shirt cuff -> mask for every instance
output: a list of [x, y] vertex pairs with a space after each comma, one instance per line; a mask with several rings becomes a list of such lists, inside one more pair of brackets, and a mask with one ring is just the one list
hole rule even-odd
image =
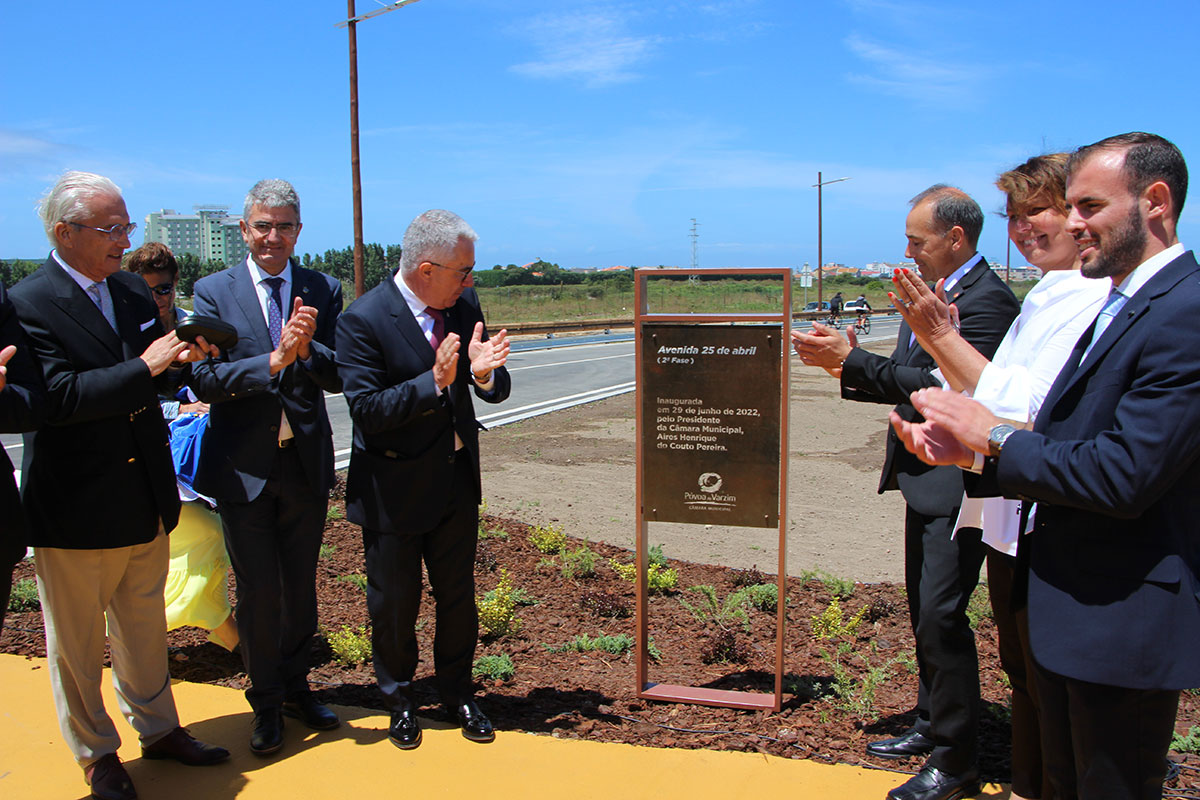
[[977, 474], [981, 474], [983, 470], [985, 462], [985, 457], [982, 453], [975, 452], [972, 466], [967, 471]]
[[488, 391], [492, 389], [494, 385], [494, 369], [488, 373], [485, 380], [481, 381], [476, 378], [473, 372], [471, 372], [471, 380], [475, 383], [476, 387], [482, 391]]

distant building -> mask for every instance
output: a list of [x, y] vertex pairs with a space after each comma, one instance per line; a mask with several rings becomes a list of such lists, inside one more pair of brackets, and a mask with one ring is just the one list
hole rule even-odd
[[990, 267], [999, 277], [1003, 279], [1007, 276], [1010, 280], [1019, 282], [1028, 281], [1036, 281], [1041, 279], [1043, 273], [1039, 268], [1031, 266], [1013, 267], [1009, 270], [1002, 264], [995, 262], [989, 262]]
[[166, 209], [148, 214], [145, 219], [145, 242], [157, 241], [163, 243], [176, 255], [187, 253], [194, 255], [202, 261], [220, 261], [230, 266], [245, 260], [248, 250], [239, 229], [240, 215], [229, 215], [229, 206], [205, 205], [193, 207], [194, 214], [178, 214], [174, 210]]

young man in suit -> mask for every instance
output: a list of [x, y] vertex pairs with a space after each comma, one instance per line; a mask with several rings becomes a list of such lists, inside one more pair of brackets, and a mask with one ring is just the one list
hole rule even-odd
[[137, 797], [133, 786], [116, 753], [121, 740], [104, 707], [100, 689], [107, 626], [119, 706], [139, 734], [144, 758], [171, 758], [190, 765], [213, 764], [228, 757], [228, 751], [196, 741], [179, 724], [168, 676], [164, 590], [168, 564], [167, 534], [176, 526], [180, 509], [166, 426], [158, 405], [158, 389], [182, 379], [183, 362], [202, 358], [207, 347], [184, 344], [172, 333], [163, 335], [154, 301], [143, 279], [119, 268], [133, 228], [119, 190], [107, 177], [68, 171], [50, 191], [39, 208], [48, 237], [55, 247], [43, 267], [16, 285], [10, 295], [46, 384], [46, 425], [27, 438], [22, 497], [29, 521], [47, 637], [48, 668], [63, 737], [84, 771], [93, 797], [120, 800]]
[[[951, 467], [929, 467], [906, 451], [889, 427], [886, 456], [878, 491], [900, 489], [906, 501], [905, 536], [906, 587], [919, 667], [918, 716], [912, 728], [900, 736], [867, 744], [868, 753], [886, 759], [928, 754], [924, 768], [915, 777], [888, 794], [895, 800], [949, 800], [978, 790], [977, 747], [979, 711], [978, 667], [974, 636], [966, 617], [966, 605], [977, 583], [985, 552], [979, 529], [953, 530], [964, 490], [961, 472]], [[1019, 302], [976, 250], [984, 215], [974, 200], [958, 189], [938, 184], [915, 196], [906, 222], [907, 256], [915, 261], [924, 280], [943, 281], [948, 298], [959, 308], [962, 336], [989, 359], [1019, 311]], [[859, 348], [833, 330], [820, 325], [812, 335], [793, 330], [793, 345], [805, 364], [824, 367], [840, 379], [843, 399], [896, 404], [895, 412], [908, 421], [918, 418], [908, 394], [921, 387], [938, 385], [933, 359], [918, 344], [907, 324], [901, 324], [896, 348], [889, 358]]]
[[435, 668], [439, 696], [468, 739], [485, 743], [495, 738], [491, 724], [474, 700], [471, 674], [478, 624], [474, 593], [474, 564], [480, 495], [478, 429], [471, 394], [494, 404], [507, 398], [511, 384], [505, 365], [509, 347], [505, 330], [489, 339], [472, 282], [477, 235], [464, 220], [449, 211], [431, 210], [414, 219], [404, 235], [400, 271], [359, 299], [338, 321], [337, 356], [354, 427], [352, 451], [347, 482], [347, 518], [363, 527], [375, 672], [392, 715], [388, 738], [401, 749], [417, 748], [422, 738], [410, 685], [419, 661], [415, 628], [422, 588], [422, 560], [426, 566], [436, 603]]
[[311, 641], [317, 626], [315, 572], [333, 477], [332, 437], [323, 392], [341, 392], [333, 351], [336, 321], [342, 309], [341, 286], [333, 277], [299, 267], [291, 258], [301, 228], [299, 198], [287, 181], [271, 179], [258, 182], [247, 195], [240, 229], [250, 251], [246, 261], [195, 283], [194, 313], [217, 317], [236, 327], [239, 339], [224, 359], [197, 364], [190, 385], [201, 400], [210, 404], [210, 420], [194, 484], [196, 490], [217, 500], [237, 585], [236, 619], [243, 658], [251, 684], [245, 694], [255, 714], [250, 742], [252, 752], [266, 756], [282, 748], [283, 715], [299, 719], [312, 729], [325, 730], [339, 726], [337, 715], [316, 700], [307, 683]]
[[1035, 665], [1045, 768], [1056, 798], [1160, 798], [1180, 689], [1200, 686], [1200, 551], [1196, 546], [1195, 523], [1200, 507], [1200, 266], [1178, 241], [1175, 228], [1187, 191], [1187, 168], [1180, 151], [1167, 140], [1151, 134], [1131, 132], [1077, 150], [1068, 164], [1069, 229], [1079, 245], [1084, 276], [1111, 279], [1110, 300], [1080, 339], [1045, 400], [1032, 431], [1015, 429], [966, 396], [930, 390], [915, 393], [914, 405], [930, 421], [919, 425], [894, 417], [893, 424], [908, 448], [928, 462], [974, 468], [979, 453], [983, 476], [969, 484], [972, 492], [1036, 501], [1033, 529], [1019, 544], [1018, 559], [1026, 576], [1030, 646]]

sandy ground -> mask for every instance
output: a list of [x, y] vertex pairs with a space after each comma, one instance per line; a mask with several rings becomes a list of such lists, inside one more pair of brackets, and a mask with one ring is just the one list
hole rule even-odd
[[[876, 493], [883, 456], [888, 406], [842, 401], [835, 381], [823, 371], [804, 367], [792, 358], [788, 500], [787, 573], [820, 569], [837, 576], [865, 582], [903, 580], [903, 501], [898, 492]], [[513, 516], [533, 524], [558, 524], [570, 535], [632, 548], [635, 540], [635, 440], [634, 393], [628, 394], [492, 430], [481, 435], [483, 490], [489, 513]], [[777, 530], [660, 523], [649, 524], [650, 544], [662, 544], [667, 556], [712, 564], [776, 572], [778, 561]], [[874, 344], [875, 352], [891, 352], [890, 343]]]

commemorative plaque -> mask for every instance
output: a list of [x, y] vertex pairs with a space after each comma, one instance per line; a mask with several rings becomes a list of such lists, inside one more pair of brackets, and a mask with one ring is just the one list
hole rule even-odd
[[643, 327], [641, 412], [645, 428], [641, 444], [644, 467], [643, 512], [647, 521], [711, 524], [753, 527], [777, 527], [779, 519], [781, 327], [772, 324], [738, 325], [649, 324]]

